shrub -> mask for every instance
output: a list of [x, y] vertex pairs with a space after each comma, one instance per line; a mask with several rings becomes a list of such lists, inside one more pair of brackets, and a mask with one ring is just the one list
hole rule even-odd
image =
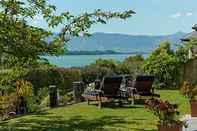
[[117, 67], [117, 63], [115, 61], [111, 60], [98, 59], [95, 63], [89, 65], [82, 68], [81, 70], [82, 72], [82, 76], [83, 82], [87, 83], [85, 84], [93, 82], [96, 79], [101, 79], [105, 76], [114, 75], [118, 73], [116, 73]]
[[[30, 70], [28, 74], [25, 76], [27, 80], [31, 82], [33, 84], [34, 88], [34, 93], [35, 95], [39, 95], [39, 91], [43, 89], [44, 88], [48, 89], [49, 85], [56, 85], [58, 88], [61, 94], [65, 94], [71, 91], [72, 89], [72, 83], [75, 81], [80, 81], [81, 79], [81, 74], [80, 70], [76, 69], [71, 69], [61, 68], [51, 67], [53, 68], [43, 69], [38, 69]], [[42, 97], [41, 95], [40, 97]]]
[[0, 120], [3, 120], [9, 118], [9, 112], [15, 112], [16, 108], [16, 103], [17, 97], [16, 93], [12, 92], [13, 93], [9, 93], [5, 91], [0, 91], [0, 117], [1, 115]]
[[36, 98], [38, 96], [30, 96], [25, 98], [26, 100], [27, 107], [27, 111], [28, 113], [37, 112], [41, 111], [41, 106], [37, 103]]
[[24, 78], [25, 80], [26, 78], [26, 80], [31, 82], [33, 86], [33, 89], [34, 95], [38, 95], [38, 91], [43, 88], [48, 88], [48, 74], [47, 69], [37, 68], [33, 69], [30, 69], [29, 71]]
[[177, 115], [178, 117], [179, 113], [177, 110], [178, 106], [175, 104], [171, 104], [167, 101], [163, 101], [158, 99], [150, 99], [145, 102], [145, 107], [151, 111], [155, 115], [159, 118], [159, 124], [164, 125], [170, 125], [176, 123], [181, 123], [181, 121], [179, 121]]
[[180, 89], [181, 93], [190, 99], [190, 100], [197, 99], [196, 96], [197, 98], [197, 85], [188, 83], [189, 82], [184, 81]]
[[39, 110], [39, 108], [36, 102], [35, 96], [33, 94], [33, 86], [30, 82], [23, 80], [19, 80], [17, 81], [16, 82], [16, 86], [17, 102], [17, 113], [21, 113], [23, 114], [29, 112], [34, 112]]
[[63, 95], [71, 91], [72, 91], [73, 85], [72, 85], [74, 81], [81, 81], [81, 74], [80, 70], [76, 69], [71, 69], [73, 68], [68, 69], [64, 68], [50, 68], [48, 71], [48, 85], [55, 85], [57, 86], [59, 90], [61, 95]]
[[[38, 68], [29, 70], [29, 71], [25, 77], [25, 79], [31, 82], [33, 86], [33, 91], [34, 95], [33, 97], [29, 97], [27, 101], [26, 102], [31, 106], [27, 107], [31, 109], [28, 109], [32, 111], [39, 110], [41, 106], [42, 107], [47, 107], [49, 104], [49, 88], [48, 90], [49, 85], [56, 85], [58, 89], [60, 96], [61, 101], [60, 105], [62, 102], [64, 105], [66, 103], [72, 99], [70, 98], [67, 101], [66, 95], [71, 94], [69, 93], [73, 91], [73, 85], [72, 85], [74, 81], [81, 81], [81, 74], [80, 70], [72, 68], [73, 69], [59, 68], [55, 67], [51, 67], [49, 68]], [[71, 97], [73, 96], [71, 95], [68, 96]], [[65, 101], [64, 103], [63, 102], [63, 101], [64, 99]]]
[[16, 82], [16, 92], [18, 97], [23, 96], [24, 97], [28, 96], [32, 96], [33, 94], [32, 90], [33, 92], [33, 86], [30, 82], [23, 80], [19, 80], [17, 81]]
[[59, 104], [62, 105], [66, 105], [73, 100], [72, 95], [71, 94], [68, 94], [60, 96], [59, 100], [58, 101]]
[[40, 106], [43, 108], [50, 106], [49, 105], [49, 95], [45, 97], [44, 97], [41, 102]]
[[142, 66], [144, 62], [144, 60], [143, 56], [139, 55], [134, 55], [136, 56], [130, 56], [123, 61], [123, 62], [119, 64], [118, 68], [119, 72], [119, 74], [131, 74], [132, 76], [135, 75], [143, 74], [143, 70]]
[[[60, 95], [58, 100], [58, 104], [61, 105], [66, 105], [71, 102], [73, 101], [73, 97], [72, 93], [68, 93], [64, 95]], [[49, 98], [49, 94], [48, 96], [44, 97], [41, 102], [40, 107], [44, 108], [49, 107], [50, 102]]]
[[83, 82], [85, 82], [87, 84], [92, 82], [96, 80], [94, 79], [101, 79], [101, 81], [104, 76], [114, 75], [115, 74], [113, 70], [109, 68], [105, 67], [101, 67], [92, 65], [88, 66], [87, 66], [82, 69], [82, 76]]

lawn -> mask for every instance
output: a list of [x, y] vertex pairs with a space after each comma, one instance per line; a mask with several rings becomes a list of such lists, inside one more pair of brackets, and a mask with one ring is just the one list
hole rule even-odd
[[[107, 106], [99, 110], [96, 105], [87, 105], [87, 103], [80, 103], [78, 104], [72, 105], [49, 110], [35, 115], [29, 115], [13, 119], [7, 122], [0, 124], [0, 130], [3, 131], [90, 131], [94, 130], [99, 131], [103, 131], [108, 130], [113, 131], [152, 131], [156, 130], [157, 118], [145, 109], [144, 109], [143, 105], [127, 106], [121, 107], [115, 106], [111, 107]], [[161, 98], [165, 100], [169, 100], [170, 102], [179, 104], [179, 109], [182, 115], [189, 113], [189, 109], [187, 99], [180, 95], [179, 91], [173, 90], [162, 90], [157, 92], [161, 93]]]

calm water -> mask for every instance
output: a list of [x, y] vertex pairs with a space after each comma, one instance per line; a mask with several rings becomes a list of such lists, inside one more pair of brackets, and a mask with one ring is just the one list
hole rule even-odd
[[98, 59], [100, 58], [105, 59], [113, 59], [117, 61], [122, 61], [129, 56], [134, 55], [132, 54], [119, 54], [115, 55], [76, 55], [66, 56], [54, 57], [48, 56], [50, 57], [44, 57], [48, 59], [51, 64], [54, 64], [60, 67], [81, 67], [87, 65], [91, 63], [93, 63]]

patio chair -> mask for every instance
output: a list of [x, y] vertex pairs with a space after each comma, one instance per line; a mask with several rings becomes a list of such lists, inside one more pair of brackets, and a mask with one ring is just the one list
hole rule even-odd
[[154, 92], [154, 88], [152, 87], [154, 80], [154, 76], [137, 76], [137, 77], [132, 88], [131, 87], [132, 92], [131, 90], [132, 103], [134, 104], [134, 100], [137, 99], [142, 99], [146, 100], [147, 99], [156, 97], [160, 97], [160, 95], [159, 94], [155, 94]]
[[[122, 99], [126, 99], [126, 98], [121, 96], [121, 91], [120, 89], [123, 78], [122, 76], [116, 76], [112, 77], [104, 77], [101, 83], [100, 82], [100, 87], [98, 91], [97, 88], [94, 92], [94, 94], [90, 93], [89, 94], [85, 94], [83, 95], [84, 97], [88, 102], [89, 105], [89, 101], [97, 101], [98, 103], [99, 109], [102, 105], [102, 102], [106, 102], [114, 99], [118, 99], [119, 101], [119, 103]], [[95, 84], [96, 86], [94, 87], [98, 88], [99, 83]], [[95, 95], [95, 91], [97, 92]]]

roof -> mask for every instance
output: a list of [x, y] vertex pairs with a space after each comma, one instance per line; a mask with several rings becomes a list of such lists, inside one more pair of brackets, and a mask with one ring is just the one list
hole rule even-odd
[[194, 31], [188, 34], [180, 40], [184, 41], [187, 41], [191, 38], [196, 38], [197, 40], [197, 31]]
[[197, 30], [197, 24], [196, 24], [191, 28], [194, 29], [196, 32]]

